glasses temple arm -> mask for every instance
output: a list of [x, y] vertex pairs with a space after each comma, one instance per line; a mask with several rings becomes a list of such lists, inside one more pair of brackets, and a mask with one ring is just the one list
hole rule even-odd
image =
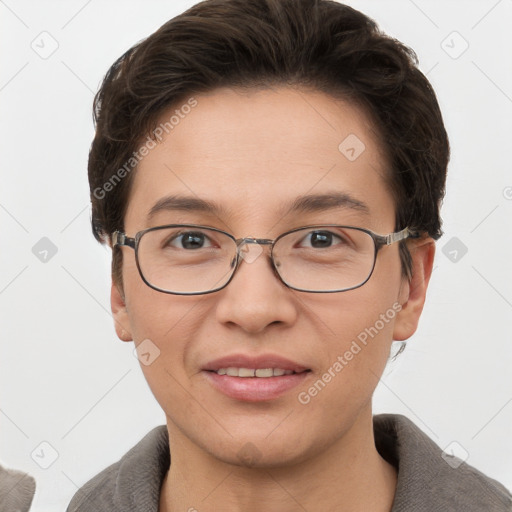
[[396, 242], [404, 240], [408, 238], [417, 238], [420, 236], [419, 233], [407, 227], [402, 230], [398, 232], [388, 234], [385, 238], [385, 244], [390, 245]]
[[127, 237], [125, 233], [119, 231], [115, 231], [111, 236], [111, 240], [112, 248], [114, 248], [117, 246], [128, 246], [134, 248], [135, 248], [135, 239], [133, 238]]

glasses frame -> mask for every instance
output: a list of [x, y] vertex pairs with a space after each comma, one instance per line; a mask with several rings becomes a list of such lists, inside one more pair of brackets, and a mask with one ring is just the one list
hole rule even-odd
[[[111, 236], [112, 248], [125, 246], [134, 249], [136, 264], [140, 277], [147, 286], [159, 292], [176, 295], [205, 295], [219, 291], [226, 287], [232, 280], [243, 258], [240, 254], [242, 246], [247, 244], [270, 245], [270, 259], [274, 273], [284, 285], [293, 290], [308, 293], [339, 293], [356, 289], [366, 284], [373, 274], [378, 254], [381, 248], [409, 238], [418, 238], [419, 234], [407, 227], [399, 231], [383, 235], [378, 234], [368, 229], [349, 225], [327, 224], [310, 225], [292, 229], [281, 234], [276, 239], [265, 239], [249, 237], [237, 238], [225, 231], [209, 226], [190, 224], [170, 224], [145, 229], [136, 233], [134, 237], [128, 237], [125, 232], [115, 231]], [[146, 233], [163, 229], [182, 228], [196, 228], [214, 231], [226, 235], [236, 243], [236, 260], [230, 277], [222, 286], [203, 292], [175, 292], [163, 289], [149, 283], [144, 276], [140, 265], [138, 251], [140, 241]], [[282, 278], [274, 262], [273, 253], [275, 244], [282, 238], [292, 233], [306, 229], [331, 228], [335, 227], [353, 229], [368, 234], [374, 242], [374, 255], [372, 268], [367, 277], [362, 283], [352, 287], [334, 290], [307, 290], [291, 286]]]

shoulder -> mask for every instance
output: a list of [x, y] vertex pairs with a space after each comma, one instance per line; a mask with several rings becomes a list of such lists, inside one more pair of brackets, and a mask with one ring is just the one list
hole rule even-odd
[[150, 432], [118, 461], [98, 474], [77, 491], [68, 507], [67, 512], [94, 512], [102, 510], [129, 512], [143, 511], [157, 511], [161, 484], [169, 467], [170, 460], [167, 429], [161, 425]]
[[413, 510], [417, 512], [429, 512], [449, 510], [455, 512], [479, 512], [483, 510], [487, 512], [499, 512], [512, 511], [512, 495], [502, 484], [488, 477], [475, 468], [445, 452], [410, 420], [401, 415], [384, 414], [374, 416], [374, 429], [376, 446], [381, 455], [398, 468], [398, 481], [392, 512], [407, 512]]
[[11, 511], [29, 511], [34, 495], [36, 487], [35, 481], [33, 477], [21, 471], [9, 469], [0, 466], [0, 510]]

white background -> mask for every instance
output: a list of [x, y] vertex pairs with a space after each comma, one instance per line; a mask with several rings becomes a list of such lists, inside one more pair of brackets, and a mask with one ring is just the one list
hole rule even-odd
[[[91, 234], [86, 163], [93, 132], [91, 106], [94, 93], [110, 64], [130, 46], [194, 3], [190, 1], [129, 1], [81, 0], [55, 1], [3, 0], [0, 4], [0, 138], [3, 147], [1, 158], [0, 216], [2, 240], [0, 255], [0, 305], [2, 338], [0, 348], [0, 463], [32, 473], [38, 484], [33, 511], [62, 511], [79, 485], [116, 460], [153, 427], [164, 422], [164, 416], [150, 392], [132, 352], [132, 344], [122, 344], [115, 336], [109, 311], [109, 251], [96, 243]], [[347, 2], [376, 19], [384, 30], [414, 48], [439, 97], [452, 145], [447, 194], [443, 210], [445, 236], [440, 240], [427, 305], [417, 334], [409, 341], [407, 350], [387, 372], [375, 395], [375, 411], [404, 413], [444, 448], [455, 440], [468, 453], [468, 462], [512, 488], [512, 341], [511, 337], [512, 296], [512, 170], [510, 162], [512, 135], [511, 0], [448, 1], [444, 0], [353, 1]], [[44, 264], [31, 251], [42, 237], [50, 238], [58, 252]], [[454, 263], [443, 252], [443, 247], [455, 236], [468, 248]], [[39, 468], [30, 453], [43, 453], [38, 462], [51, 462], [52, 449], [38, 446], [45, 440], [59, 455], [48, 469]], [[56, 52], [44, 60], [30, 46], [42, 43], [48, 52], [54, 38], [58, 45]], [[459, 58], [452, 58], [464, 48], [464, 39], [470, 46]]]

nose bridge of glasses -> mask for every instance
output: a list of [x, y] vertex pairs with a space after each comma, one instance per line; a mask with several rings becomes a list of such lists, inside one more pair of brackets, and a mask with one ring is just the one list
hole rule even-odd
[[241, 258], [248, 263], [252, 263], [262, 254], [263, 250], [262, 245], [269, 245], [271, 246], [274, 242], [274, 240], [268, 239], [263, 239], [251, 237], [247, 237], [245, 238], [237, 239], [236, 241], [238, 253]]
[[269, 239], [263, 239], [251, 237], [247, 237], [245, 238], [241, 238], [236, 240], [237, 247], [240, 248], [245, 245], [248, 244], [268, 245], [272, 245], [274, 241], [275, 240]]

